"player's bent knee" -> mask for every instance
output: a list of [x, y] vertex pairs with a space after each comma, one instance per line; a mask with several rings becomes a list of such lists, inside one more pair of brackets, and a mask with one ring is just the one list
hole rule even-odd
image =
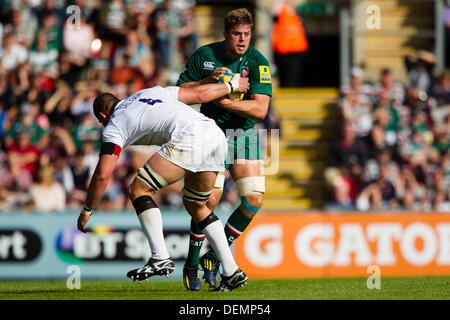
[[236, 180], [235, 183], [239, 191], [241, 198], [241, 203], [244, 209], [253, 215], [257, 213], [262, 206], [263, 196], [265, 189], [265, 176], [253, 176], [251, 177], [247, 177], [241, 178]]
[[223, 191], [220, 189], [218, 189], [214, 188], [206, 204], [211, 210], [212, 212], [218, 204], [221, 198]]
[[131, 201], [132, 201], [140, 196], [145, 195], [154, 196], [152, 195], [156, 192], [152, 187], [145, 183], [140, 179], [135, 178], [128, 188], [128, 195]]
[[246, 201], [247, 202], [253, 206], [253, 207], [260, 208], [262, 207], [263, 199], [263, 194], [259, 193], [254, 194], [245, 196], [241, 196], [241, 201], [243, 197]]

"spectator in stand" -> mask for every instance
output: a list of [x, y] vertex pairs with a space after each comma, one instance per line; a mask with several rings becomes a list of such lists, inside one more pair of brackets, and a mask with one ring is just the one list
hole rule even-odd
[[99, 92], [95, 86], [92, 86], [86, 83], [82, 83], [78, 82], [79, 86], [76, 88], [78, 92], [71, 102], [71, 113], [74, 117], [76, 122], [79, 123], [84, 115], [87, 113], [90, 114], [93, 120], [95, 119], [95, 115], [93, 114], [92, 107], [94, 101]]
[[417, 211], [422, 209], [423, 205], [426, 200], [426, 189], [424, 184], [418, 181], [415, 175], [408, 167], [409, 166], [405, 166], [400, 173], [399, 178], [394, 184], [396, 191], [398, 200], [399, 198], [399, 203], [403, 209]]
[[69, 127], [75, 122], [75, 118], [73, 117], [70, 109], [71, 97], [71, 93], [70, 88], [66, 86], [63, 82], [57, 82], [54, 93], [45, 103], [43, 109], [44, 112], [48, 117], [52, 126]]
[[170, 31], [169, 12], [171, 4], [171, 0], [164, 0], [162, 5], [158, 7], [152, 12], [151, 17], [152, 22], [153, 21], [154, 25], [155, 45], [160, 55], [157, 57], [158, 65], [162, 65], [164, 67], [168, 67], [170, 63], [171, 56], [170, 47]]
[[389, 98], [388, 93], [384, 91], [379, 94], [378, 104], [376, 104], [374, 110], [372, 114], [373, 121], [377, 124], [384, 130], [386, 142], [391, 146], [397, 145], [398, 141], [398, 134], [401, 129], [400, 115], [403, 110], [401, 110], [402, 106], [400, 105], [395, 106], [394, 101]]
[[375, 94], [379, 96], [379, 95], [383, 93], [387, 95], [390, 101], [393, 101], [393, 106], [399, 106], [403, 105], [405, 98], [406, 93], [404, 87], [401, 83], [394, 82], [392, 73], [389, 68], [383, 68], [381, 72], [381, 78], [379, 83], [375, 87]]
[[89, 169], [84, 163], [84, 155], [82, 151], [78, 151], [74, 157], [70, 161], [70, 169], [72, 174], [74, 185], [68, 196], [67, 203], [68, 207], [76, 209], [83, 206], [86, 195], [88, 185], [90, 177], [89, 174]]
[[406, 144], [402, 146], [400, 150], [402, 159], [406, 162], [415, 167], [417, 166], [424, 167], [427, 165], [427, 162], [429, 151], [428, 147], [423, 138], [423, 134], [420, 129], [416, 128], [417, 129], [413, 129], [411, 136], [409, 140]]
[[106, 189], [99, 201], [99, 204], [97, 208], [100, 211], [116, 211], [123, 210], [125, 206], [127, 198], [123, 192], [120, 183], [114, 175], [108, 182]]
[[37, 166], [39, 158], [40, 153], [38, 148], [30, 143], [30, 133], [25, 130], [17, 132], [15, 142], [8, 147], [7, 151], [9, 164], [12, 172], [18, 172], [24, 170], [30, 174], [34, 178], [37, 172]]
[[61, 211], [65, 209], [66, 201], [66, 195], [63, 186], [54, 180], [54, 168], [51, 166], [40, 167], [38, 173], [38, 182], [31, 187], [30, 192], [36, 210], [45, 212], [56, 211]]
[[373, 125], [373, 122], [371, 114], [372, 110], [372, 104], [363, 95], [355, 94], [348, 94], [343, 98], [341, 106], [341, 112], [344, 120], [352, 123], [354, 127], [357, 137], [364, 139], [368, 138], [368, 136]]
[[22, 194], [26, 195], [26, 190], [29, 189], [33, 182], [33, 178], [29, 171], [22, 169], [20, 163], [12, 162], [15, 161], [15, 157], [11, 157], [7, 150], [6, 146], [3, 144], [3, 140], [0, 138], [0, 212], [5, 212], [20, 209], [25, 202], [27, 202], [27, 197], [20, 196]]
[[196, 31], [195, 18], [192, 6], [185, 2], [180, 1], [176, 3], [176, 5], [179, 12], [181, 24], [177, 30], [177, 35], [179, 39], [179, 43], [180, 49], [183, 55], [183, 64], [187, 63], [187, 61], [195, 51], [198, 47], [198, 35]]
[[435, 58], [434, 54], [428, 51], [424, 50], [419, 50], [408, 56], [405, 59], [405, 64], [408, 71], [408, 84], [407, 84], [409, 88], [415, 88], [419, 91], [419, 95], [429, 96], [433, 83], [432, 69], [435, 63]]
[[129, 70], [129, 78], [113, 81], [116, 82], [126, 82], [133, 79], [133, 75], [142, 78], [142, 88], [138, 89], [139, 90], [144, 88], [145, 84], [151, 80], [155, 69], [155, 61], [152, 50], [142, 44], [139, 39], [137, 30], [130, 30], [127, 35], [127, 40], [126, 45], [119, 48], [116, 53], [114, 59], [114, 72], [124, 74], [125, 70]]
[[63, 25], [65, 20], [65, 13], [62, 6], [62, 1], [52, 0], [44, 0], [40, 7], [36, 10], [36, 14], [38, 19], [38, 21], [44, 21], [44, 16], [48, 15], [52, 15], [55, 19], [54, 23], [58, 28], [62, 28]]
[[392, 183], [395, 184], [397, 183], [400, 175], [401, 170], [397, 162], [393, 158], [392, 154], [391, 149], [386, 146], [382, 146], [375, 149], [371, 149], [372, 153], [365, 165], [363, 169], [363, 173], [362, 177], [363, 181], [368, 181], [375, 180], [379, 177], [380, 167], [381, 164], [387, 164], [389, 171], [389, 178]]
[[63, 46], [62, 33], [62, 24], [58, 24], [58, 18], [55, 13], [48, 11], [42, 13], [41, 19], [40, 28], [38, 32], [42, 32], [46, 35], [47, 43], [49, 49], [56, 49], [58, 52], [62, 50]]
[[443, 168], [436, 166], [432, 173], [432, 177], [429, 184], [427, 186], [427, 195], [433, 209], [437, 211], [444, 212], [450, 212], [450, 186], [449, 181], [445, 179], [445, 173]]
[[436, 100], [436, 106], [438, 107], [450, 104], [450, 73], [446, 72], [437, 77], [436, 81], [435, 81], [430, 93], [430, 96]]
[[375, 91], [372, 86], [364, 83], [364, 73], [362, 69], [356, 66], [351, 69], [350, 85], [342, 85], [340, 92], [341, 96], [339, 100], [339, 104], [343, 120], [352, 122], [359, 138], [367, 139], [369, 133], [373, 124], [371, 116]]
[[49, 131], [47, 120], [45, 118], [45, 115], [42, 115], [44, 118], [41, 118], [40, 111], [40, 107], [38, 104], [30, 105], [28, 104], [26, 108], [21, 112], [20, 120], [17, 120], [6, 132], [4, 137], [5, 141], [8, 146], [12, 144], [16, 138], [17, 135], [22, 131], [27, 131], [30, 137], [30, 143], [35, 146], [39, 148], [44, 145], [48, 135]]
[[104, 39], [110, 40], [116, 43], [120, 43], [124, 41], [125, 38], [128, 31], [129, 13], [123, 1], [124, 0], [115, 0], [111, 1], [102, 1], [99, 13], [100, 36]]
[[93, 142], [95, 146], [95, 149], [100, 149], [101, 141], [101, 133], [99, 123], [92, 118], [90, 112], [85, 112], [80, 116], [80, 120], [73, 130], [71, 134], [77, 150], [81, 150], [83, 144], [87, 141]]
[[17, 8], [12, 11], [12, 26], [18, 43], [25, 47], [28, 51], [32, 46], [32, 45], [38, 25], [37, 20], [33, 13], [29, 10], [23, 8]]
[[155, 3], [161, 2], [162, 1], [146, 0], [125, 0], [125, 3], [129, 13], [133, 16], [135, 17], [143, 13], [147, 15], [151, 14], [151, 13], [155, 8]]
[[352, 123], [345, 120], [342, 126], [341, 137], [331, 142], [328, 157], [327, 167], [325, 170], [325, 178], [328, 186], [331, 187], [334, 197], [335, 205], [339, 207], [348, 208], [353, 205], [362, 174], [362, 170], [368, 160], [369, 152], [364, 141], [356, 138], [356, 134]]
[[384, 163], [379, 163], [379, 176], [377, 180], [370, 181], [362, 186], [362, 190], [359, 194], [356, 201], [356, 205], [357, 209], [362, 211], [366, 211], [370, 209], [377, 210], [381, 210], [392, 209], [397, 208], [398, 204], [397, 196], [395, 187], [389, 180], [389, 168], [388, 164]]
[[26, 61], [28, 57], [27, 49], [23, 45], [19, 44], [14, 33], [10, 31], [5, 36], [3, 40], [3, 46], [0, 50], [0, 71], [5, 73], [13, 70]]
[[430, 111], [430, 115], [434, 125], [440, 125], [448, 114], [450, 114], [450, 73], [444, 73], [437, 78], [435, 82], [431, 91], [430, 96], [428, 103], [431, 109]]
[[350, 71], [350, 80], [349, 84], [344, 84], [340, 89], [340, 94], [345, 97], [346, 95], [353, 94], [361, 95], [370, 101], [374, 94], [376, 93], [374, 89], [371, 85], [364, 82], [364, 72], [361, 68], [357, 66], [353, 66]]
[[30, 51], [29, 55], [29, 59], [32, 65], [34, 73], [39, 73], [43, 76], [49, 78], [54, 79], [58, 77], [58, 59], [59, 53], [57, 49], [49, 46], [47, 41], [47, 37], [45, 32], [42, 31], [37, 33], [36, 38], [36, 46]]

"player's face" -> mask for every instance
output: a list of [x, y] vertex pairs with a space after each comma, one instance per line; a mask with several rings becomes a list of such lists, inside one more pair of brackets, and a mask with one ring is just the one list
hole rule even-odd
[[251, 36], [251, 25], [237, 25], [228, 30], [224, 32], [225, 42], [225, 48], [226, 54], [232, 57], [236, 57], [241, 55], [245, 53], [249, 47]]

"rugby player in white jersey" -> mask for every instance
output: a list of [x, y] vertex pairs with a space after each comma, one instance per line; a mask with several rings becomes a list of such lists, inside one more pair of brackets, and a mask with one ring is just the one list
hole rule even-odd
[[174, 264], [169, 255], [164, 241], [161, 212], [152, 197], [158, 190], [179, 180], [184, 177], [183, 202], [186, 209], [194, 220], [200, 227], [221, 259], [223, 270], [221, 285], [216, 290], [227, 291], [243, 285], [248, 278], [237, 265], [229, 248], [222, 223], [206, 205], [215, 183], [217, 172], [224, 171], [227, 149], [226, 137], [213, 120], [194, 110], [187, 105], [208, 102], [234, 92], [246, 93], [249, 87], [248, 80], [237, 75], [230, 82], [223, 84], [209, 84], [192, 88], [168, 87], [164, 88], [159, 86], [139, 91], [128, 98], [121, 101], [110, 93], [102, 93], [95, 99], [93, 107], [95, 116], [104, 127], [103, 140], [98, 163], [90, 183], [85, 204], [77, 220], [78, 229], [84, 233], [90, 230], [85, 226], [103, 193], [114, 170], [121, 150], [129, 145], [161, 145], [161, 149], [150, 158], [138, 172], [137, 176], [128, 188], [128, 194], [137, 214], [141, 225], [149, 243], [152, 255], [144, 267], [132, 270], [126, 275], [131, 279], [141, 281], [155, 275], [167, 275], [174, 271]]

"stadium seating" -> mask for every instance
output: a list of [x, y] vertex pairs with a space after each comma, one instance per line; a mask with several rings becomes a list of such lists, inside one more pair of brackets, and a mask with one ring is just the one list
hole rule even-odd
[[275, 89], [272, 103], [273, 109], [280, 117], [281, 134], [279, 148], [279, 156], [280, 160], [278, 174], [266, 176], [268, 189], [266, 193], [263, 208], [265, 210], [275, 209], [280, 210], [317, 208], [322, 206], [326, 198], [322, 173], [325, 165], [325, 159], [330, 138], [335, 136], [339, 121], [337, 104], [338, 90], [334, 88], [309, 88], [305, 89]]

